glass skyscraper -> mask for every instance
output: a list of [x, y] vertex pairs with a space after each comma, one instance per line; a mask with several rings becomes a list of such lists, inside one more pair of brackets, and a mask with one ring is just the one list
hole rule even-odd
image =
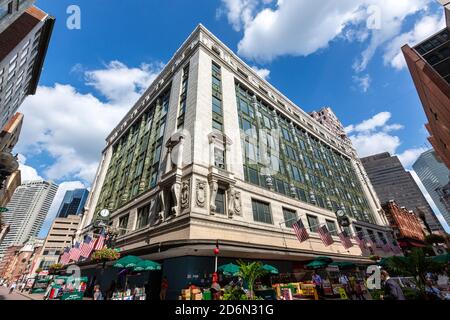
[[76, 189], [74, 190], [67, 191], [62, 202], [58, 212], [57, 217], [64, 218], [70, 215], [81, 215], [83, 212], [84, 206], [88, 197], [89, 193], [88, 189]]

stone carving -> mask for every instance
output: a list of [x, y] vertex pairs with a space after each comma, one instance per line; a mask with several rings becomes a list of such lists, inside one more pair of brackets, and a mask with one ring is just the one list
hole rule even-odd
[[182, 182], [181, 193], [181, 208], [184, 209], [188, 208], [189, 206], [190, 188], [190, 184], [189, 180]]
[[206, 200], [206, 181], [196, 180], [196, 202], [197, 206], [202, 208], [205, 206]]
[[165, 212], [165, 205], [164, 192], [165, 191], [161, 190], [158, 195], [158, 200], [157, 211], [155, 217], [155, 222], [158, 223], [162, 222], [164, 220]]
[[213, 213], [216, 209], [215, 201], [218, 189], [218, 185], [217, 181], [212, 181], [210, 187], [210, 196], [211, 194], [210, 203], [210, 209], [212, 215]]
[[236, 191], [232, 186], [228, 191], [228, 214], [231, 219], [236, 213], [236, 215], [240, 215], [241, 211], [241, 195], [239, 191]]
[[173, 205], [171, 208], [170, 214], [176, 217], [178, 214], [178, 207], [180, 196], [180, 191], [181, 187], [179, 183], [174, 183], [176, 184], [173, 184], [170, 190], [171, 192]]

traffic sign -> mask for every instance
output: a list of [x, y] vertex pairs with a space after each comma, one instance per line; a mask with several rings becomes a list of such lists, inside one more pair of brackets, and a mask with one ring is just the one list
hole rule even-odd
[[0, 213], [8, 212], [10, 210], [8, 208], [0, 207]]

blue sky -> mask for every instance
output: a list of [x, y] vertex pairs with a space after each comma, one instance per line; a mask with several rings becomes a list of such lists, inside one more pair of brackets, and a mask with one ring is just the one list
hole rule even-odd
[[[199, 22], [203, 24], [250, 65], [258, 68], [276, 88], [307, 112], [325, 106], [331, 106], [348, 130], [361, 156], [387, 151], [398, 155], [408, 169], [420, 153], [429, 148], [424, 125], [427, 121], [409, 73], [398, 49], [406, 42], [416, 42], [435, 32], [443, 24], [442, 10], [435, 0], [361, 0], [325, 1], [320, 4], [304, 0], [173, 0], [167, 1], [121, 0], [37, 0], [36, 5], [56, 17], [56, 23], [37, 95], [27, 99], [21, 109], [25, 115], [25, 124], [17, 150], [20, 154], [24, 176], [29, 179], [42, 178], [56, 181], [61, 187], [41, 234], [45, 233], [65, 190], [81, 186], [89, 187], [94, 176], [106, 136], [144, 90]], [[67, 9], [71, 5], [78, 5], [81, 11], [81, 30], [71, 30], [66, 27]]]

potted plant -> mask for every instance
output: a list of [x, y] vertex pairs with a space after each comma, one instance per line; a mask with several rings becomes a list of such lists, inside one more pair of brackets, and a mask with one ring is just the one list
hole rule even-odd
[[49, 275], [52, 275], [59, 274], [64, 267], [62, 264], [57, 263], [57, 264], [50, 265], [49, 268]]
[[268, 272], [262, 268], [262, 263], [258, 262], [246, 263], [241, 260], [238, 260], [237, 262], [240, 268], [239, 273], [238, 273], [248, 285], [249, 293], [249, 300], [257, 300], [254, 296], [254, 291], [253, 289], [255, 280], [264, 275]]

